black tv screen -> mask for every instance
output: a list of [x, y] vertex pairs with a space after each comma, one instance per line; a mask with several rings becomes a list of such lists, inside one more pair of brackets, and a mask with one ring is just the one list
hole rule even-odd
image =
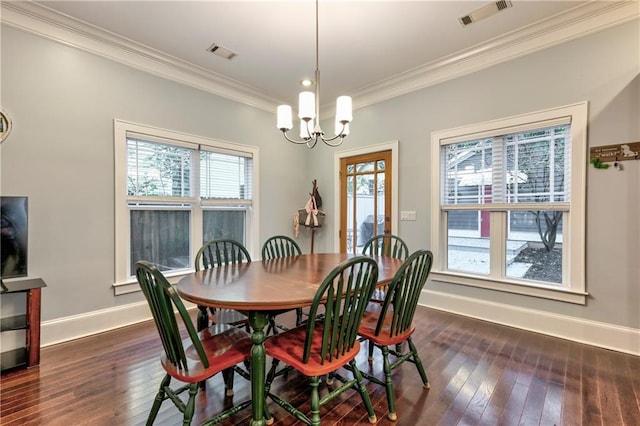
[[1, 244], [0, 248], [1, 266], [1, 278], [7, 278], [22, 277], [27, 276], [28, 231], [28, 201], [27, 197], [17, 196], [0, 196], [1, 230]]

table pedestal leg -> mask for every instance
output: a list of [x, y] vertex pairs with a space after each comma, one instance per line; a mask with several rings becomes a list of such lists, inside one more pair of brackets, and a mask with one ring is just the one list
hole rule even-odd
[[265, 382], [266, 357], [263, 343], [265, 339], [264, 329], [268, 322], [266, 313], [258, 311], [248, 313], [249, 324], [252, 329], [252, 335], [251, 337], [253, 344], [251, 351], [251, 358], [250, 362], [251, 370], [252, 415], [251, 426], [261, 426], [265, 425]]

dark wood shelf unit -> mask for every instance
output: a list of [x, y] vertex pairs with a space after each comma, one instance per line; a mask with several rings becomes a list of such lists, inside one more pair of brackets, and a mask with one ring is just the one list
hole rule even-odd
[[23, 330], [25, 331], [25, 342], [24, 346], [0, 353], [0, 370], [4, 372], [10, 370], [38, 365], [40, 360], [40, 331], [41, 309], [41, 288], [47, 286], [41, 278], [22, 278], [18, 279], [3, 279], [0, 295], [24, 293], [26, 300], [26, 314], [16, 315], [10, 317], [0, 318], [0, 333]]
[[0, 353], [0, 362], [2, 366], [2, 372], [16, 369], [21, 368], [29, 367], [28, 363], [29, 353], [27, 346]]
[[18, 315], [16, 316], [8, 317], [0, 319], [0, 332], [10, 331], [17, 330], [23, 330], [28, 329], [27, 315]]

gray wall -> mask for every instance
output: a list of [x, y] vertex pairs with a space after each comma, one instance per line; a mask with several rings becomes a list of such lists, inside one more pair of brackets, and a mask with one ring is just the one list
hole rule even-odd
[[[332, 251], [334, 243], [333, 149], [320, 146], [311, 151], [285, 143], [274, 128], [274, 115], [157, 78], [87, 53], [2, 26], [2, 106], [13, 113], [15, 130], [2, 147], [2, 194], [25, 194], [30, 196], [30, 274], [45, 277], [49, 285], [43, 296], [43, 320], [52, 319], [142, 300], [139, 294], [114, 297], [111, 287], [113, 276], [113, 117], [260, 147], [261, 240], [272, 233], [291, 233], [291, 215], [305, 203], [311, 179], [318, 178], [328, 220], [325, 228], [317, 236], [316, 251]], [[432, 131], [589, 100], [589, 146], [596, 146], [640, 140], [640, 28], [636, 21], [410, 94], [355, 111], [351, 134], [341, 150], [399, 140], [399, 210], [416, 210], [417, 222], [400, 222], [398, 233], [415, 249], [430, 245], [430, 135]], [[640, 329], [640, 161], [626, 161], [624, 171], [587, 169], [587, 288], [590, 294], [587, 305], [582, 306], [441, 283], [427, 285], [435, 290]]]
[[50, 320], [143, 300], [141, 293], [114, 297], [112, 287], [114, 277], [114, 157], [113, 118], [259, 147], [260, 169], [260, 239], [253, 249], [258, 256], [261, 242], [274, 233], [292, 234], [292, 217], [297, 208], [304, 205], [311, 186], [307, 178], [306, 151], [283, 140], [276, 128], [273, 114], [239, 104], [189, 87], [147, 74], [92, 54], [2, 25], [1, 106], [12, 114], [15, 129], [1, 147], [1, 194], [6, 195], [29, 195], [29, 275], [43, 277], [49, 286], [43, 291], [42, 320]]
[[[417, 221], [399, 222], [399, 233], [412, 250], [430, 247], [430, 136], [435, 131], [585, 101], [589, 102], [588, 142], [590, 147], [620, 143], [640, 141], [640, 26], [636, 21], [604, 32], [598, 33], [495, 66], [479, 72], [356, 111], [347, 142], [351, 148], [399, 139], [399, 210], [413, 210], [417, 212]], [[587, 258], [586, 262], [587, 290], [590, 295], [585, 306], [444, 283], [428, 283], [428, 289], [555, 313], [639, 329], [640, 323], [640, 161], [625, 161], [623, 171], [587, 168]], [[312, 172], [321, 182], [333, 182], [333, 168], [326, 165], [333, 161], [333, 151], [324, 148], [312, 164]], [[324, 249], [333, 247], [333, 232], [323, 234]], [[328, 211], [332, 211], [334, 194], [325, 192], [323, 196]]]

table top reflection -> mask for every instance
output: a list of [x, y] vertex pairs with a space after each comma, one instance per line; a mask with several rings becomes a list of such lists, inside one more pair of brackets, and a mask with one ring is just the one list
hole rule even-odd
[[[342, 262], [357, 255], [342, 253], [319, 253], [302, 255], [244, 263], [239, 265], [226, 265], [193, 273], [181, 278], [177, 285], [177, 290], [181, 297], [195, 304], [212, 307], [254, 311], [283, 310], [309, 306], [319, 286], [327, 275]], [[395, 259], [374, 256], [379, 268], [378, 285], [383, 285], [389, 282], [403, 261]]]

